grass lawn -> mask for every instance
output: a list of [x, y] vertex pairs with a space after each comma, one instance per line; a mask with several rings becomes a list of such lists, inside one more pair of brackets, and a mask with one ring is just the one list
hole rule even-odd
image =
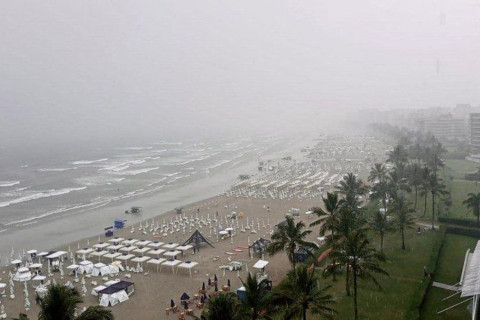
[[[444, 245], [441, 252], [438, 266], [435, 274], [433, 280], [437, 282], [448, 284], [454, 284], [458, 282], [461, 274], [466, 250], [470, 248], [472, 251], [475, 247], [478, 239], [459, 235], [447, 234]], [[467, 319], [471, 316], [466, 309], [468, 302], [439, 315], [435, 313], [464, 300], [456, 296], [445, 301], [441, 300], [454, 293], [440, 288], [432, 287], [429, 292], [423, 309], [421, 313], [423, 319]]]
[[[359, 309], [360, 319], [404, 319], [406, 311], [411, 305], [413, 293], [423, 279], [423, 267], [429, 260], [436, 237], [441, 236], [440, 232], [425, 232], [418, 234], [410, 229], [406, 236], [407, 250], [401, 250], [401, 238], [399, 233], [388, 234], [385, 239], [385, 253], [387, 257], [387, 262], [383, 263], [383, 267], [390, 275], [389, 279], [381, 275], [375, 276], [382, 286], [381, 290], [375, 287], [372, 282], [359, 281]], [[324, 280], [324, 284], [333, 286], [331, 291], [339, 302], [335, 307], [338, 312], [334, 319], [353, 319], [353, 297], [345, 296], [345, 281], [344, 276], [339, 276], [337, 282], [333, 282], [330, 278]], [[380, 240], [372, 234], [372, 242], [377, 246]]]
[[[446, 165], [441, 177], [447, 185], [447, 190], [451, 192], [452, 206], [448, 215], [446, 213], [440, 200], [440, 210], [436, 210], [436, 216], [450, 217], [455, 218], [476, 220], [471, 212], [466, 207], [462, 202], [467, 198], [467, 194], [471, 192], [476, 193], [480, 192], [480, 184], [476, 185], [474, 181], [468, 181], [464, 179], [465, 173], [470, 173], [475, 171], [479, 165], [477, 163], [465, 160], [446, 160]], [[424, 210], [424, 197], [419, 196], [417, 207], [417, 214], [420, 220], [427, 222], [431, 222], [431, 197], [430, 193], [427, 197], [427, 208], [425, 217], [422, 217]], [[412, 194], [411, 198], [412, 204], [414, 201], [414, 197]]]
[[464, 179], [466, 174], [475, 172], [480, 166], [480, 164], [478, 163], [466, 160], [445, 160], [445, 166], [446, 168], [450, 168], [452, 176], [455, 179]]

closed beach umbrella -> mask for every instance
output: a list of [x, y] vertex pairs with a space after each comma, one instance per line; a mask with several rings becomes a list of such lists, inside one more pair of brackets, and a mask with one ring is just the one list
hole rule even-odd
[[205, 292], [202, 297], [203, 297], [204, 301], [207, 300], [208, 297], [207, 296]]
[[214, 276], [214, 281], [217, 282], [218, 280], [216, 273]]
[[200, 302], [203, 304], [205, 301], [204, 295], [203, 294], [200, 298]]
[[170, 305], [172, 308], [175, 307], [175, 304], [172, 298], [170, 304]]
[[215, 292], [219, 291], [218, 290], [218, 286], [216, 282], [215, 284]]
[[30, 302], [27, 296], [25, 299], [25, 304], [24, 306], [26, 311], [27, 309], [27, 312], [30, 308]]
[[229, 278], [227, 282], [228, 287], [231, 287], [231, 283]]
[[202, 290], [205, 291], [205, 286], [206, 288], [205, 283], [206, 282], [203, 282], [202, 286]]
[[211, 280], [212, 279], [208, 278], [208, 285], [211, 286]]
[[190, 299], [189, 295], [188, 294], [184, 292], [180, 298], [180, 300], [186, 300]]

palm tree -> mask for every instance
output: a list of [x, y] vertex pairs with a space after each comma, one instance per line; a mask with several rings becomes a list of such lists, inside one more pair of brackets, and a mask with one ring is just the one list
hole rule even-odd
[[242, 305], [240, 303], [235, 293], [231, 292], [227, 292], [218, 295], [208, 300], [205, 308], [200, 317], [201, 318], [193, 316], [194, 319], [207, 320], [240, 320], [245, 318], [245, 315], [242, 309]]
[[367, 191], [367, 189], [362, 180], [357, 178], [353, 173], [347, 173], [343, 178], [339, 183], [339, 184], [336, 188], [338, 192], [346, 197], [350, 195], [356, 197], [356, 196], [365, 194]]
[[322, 208], [316, 207], [318, 208], [313, 208], [314, 213], [319, 217], [319, 219], [311, 223], [310, 227], [322, 224], [319, 231], [320, 235], [324, 235], [328, 229], [333, 233], [334, 232], [335, 218], [336, 220], [335, 213], [339, 207], [339, 203], [338, 194], [334, 193], [327, 192], [327, 197], [322, 198], [325, 208], [325, 212]]
[[[337, 215], [338, 219], [337, 223], [335, 227], [335, 234], [329, 242], [330, 247], [334, 250], [340, 246], [350, 235], [353, 231], [360, 230], [365, 230], [365, 220], [358, 215], [351, 209], [347, 207], [342, 207], [339, 211]], [[345, 282], [346, 294], [350, 296], [350, 278], [351, 271], [350, 266], [346, 263], [345, 270]], [[326, 275], [332, 274], [335, 275], [336, 270], [338, 266], [336, 262], [335, 257], [332, 257], [333, 264], [327, 267], [327, 271]]]
[[369, 182], [373, 182], [378, 181], [378, 183], [382, 183], [386, 179], [388, 171], [385, 166], [381, 163], [375, 163], [373, 167], [371, 168], [370, 173], [368, 179]]
[[372, 187], [370, 198], [374, 200], [380, 200], [385, 211], [386, 213], [387, 207], [387, 201], [391, 192], [392, 188], [393, 189], [391, 184], [387, 183], [387, 181], [383, 181], [376, 184]]
[[430, 169], [426, 166], [424, 167], [423, 167], [421, 171], [420, 188], [420, 193], [424, 198], [424, 208], [422, 217], [426, 216], [427, 204], [427, 199], [428, 195], [430, 192], [430, 178], [431, 174]]
[[436, 174], [434, 174], [430, 176], [429, 182], [430, 186], [429, 185], [431, 195], [432, 197], [432, 221], [431, 219], [432, 230], [436, 229], [435, 228], [434, 224], [435, 214], [436, 196], [440, 197], [444, 195], [448, 195], [450, 193], [446, 190], [446, 186], [442, 181], [442, 179], [437, 177]]
[[246, 300], [246, 305], [249, 307], [247, 312], [249, 320], [255, 320], [266, 316], [261, 313], [268, 307], [267, 299], [269, 292], [269, 287], [268, 280], [264, 279], [258, 282], [256, 276], [249, 273], [248, 274], [246, 281], [240, 280], [245, 288]]
[[369, 222], [370, 228], [380, 236], [380, 252], [383, 256], [384, 239], [385, 233], [392, 230], [392, 224], [388, 219], [386, 211], [383, 213], [379, 212], [381, 211], [376, 211], [372, 218], [371, 218]]
[[407, 151], [403, 145], [401, 144], [397, 144], [392, 151], [391, 150], [388, 154], [387, 162], [393, 163], [397, 169], [399, 169], [406, 163], [408, 159], [408, 155]]
[[402, 238], [402, 249], [404, 250], [406, 249], [405, 244], [405, 230], [412, 227], [414, 223], [414, 219], [412, 215], [412, 211], [409, 207], [408, 203], [402, 195], [397, 198], [392, 204], [392, 210], [396, 215], [396, 223], [400, 231]]
[[322, 288], [319, 286], [320, 280], [316, 273], [315, 269], [310, 270], [305, 266], [300, 266], [288, 272], [290, 273], [281, 281], [272, 294], [272, 303], [277, 306], [283, 311], [283, 315], [282, 319], [286, 320], [293, 319], [307, 319], [307, 309], [313, 314], [330, 319], [336, 311], [331, 307], [335, 302], [330, 294], [327, 293], [329, 286]]
[[271, 255], [274, 255], [284, 250], [294, 270], [296, 263], [294, 255], [296, 249], [302, 247], [316, 249], [318, 248], [316, 244], [305, 240], [305, 238], [313, 231], [309, 230], [302, 230], [305, 228], [305, 224], [301, 221], [295, 224], [293, 217], [287, 216], [285, 221], [286, 222], [277, 226], [277, 230], [272, 234], [271, 241], [267, 248], [267, 252]]
[[422, 168], [420, 164], [418, 163], [412, 163], [411, 165], [407, 167], [408, 179], [410, 186], [412, 186], [415, 192], [415, 196], [414, 209], [416, 210], [417, 206], [418, 196], [418, 190], [422, 182]]
[[83, 300], [79, 292], [74, 287], [73, 289], [60, 284], [50, 286], [44, 298], [37, 297], [37, 301], [39, 305], [40, 309], [38, 316], [38, 320], [113, 320], [114, 317], [111, 311], [100, 306], [92, 306], [88, 308], [81, 314], [78, 317], [74, 317], [77, 305], [83, 302]]
[[364, 279], [372, 281], [376, 286], [380, 288], [380, 285], [372, 273], [378, 273], [388, 276], [387, 272], [381, 268], [378, 262], [383, 260], [383, 256], [377, 253], [375, 249], [370, 244], [363, 230], [353, 230], [341, 245], [334, 249], [330, 254], [330, 256], [350, 267], [353, 279], [354, 295], [354, 310], [355, 320], [359, 319], [358, 318], [358, 279]]
[[476, 216], [477, 220], [477, 226], [480, 222], [480, 193], [474, 194], [476, 193], [468, 193], [467, 198], [467, 199], [463, 201], [463, 205], [464, 203], [467, 207], [467, 208], [471, 209], [474, 216]]
[[406, 191], [409, 192], [410, 190], [407, 179], [401, 175], [399, 169], [395, 168], [389, 172], [388, 179], [388, 185], [389, 195], [394, 199], [396, 198], [398, 193], [402, 191]]

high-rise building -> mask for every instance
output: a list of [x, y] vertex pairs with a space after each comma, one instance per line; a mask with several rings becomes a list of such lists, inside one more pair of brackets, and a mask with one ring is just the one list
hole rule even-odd
[[476, 155], [480, 156], [480, 113], [471, 113], [470, 116], [470, 135], [469, 133], [470, 141], [470, 152], [472, 155]]

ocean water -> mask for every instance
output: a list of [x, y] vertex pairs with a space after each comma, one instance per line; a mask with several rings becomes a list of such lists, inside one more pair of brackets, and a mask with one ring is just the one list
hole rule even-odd
[[[142, 205], [142, 198], [176, 192], [188, 192], [188, 185], [205, 181], [214, 181], [217, 186], [226, 190], [231, 183], [235, 182], [239, 172], [250, 174], [255, 173], [258, 159], [283, 150], [292, 145], [293, 140], [276, 136], [230, 139], [220, 139], [213, 141], [190, 140], [180, 141], [161, 141], [143, 145], [114, 145], [107, 148], [84, 148], [66, 153], [52, 152], [50, 157], [30, 155], [17, 161], [0, 164], [0, 235], [18, 229], [26, 229], [34, 225], [72, 215], [78, 216], [109, 206], [113, 207], [125, 203], [125, 210], [134, 205]], [[205, 195], [210, 195], [209, 190], [205, 190]], [[124, 212], [118, 212], [119, 217]]]

